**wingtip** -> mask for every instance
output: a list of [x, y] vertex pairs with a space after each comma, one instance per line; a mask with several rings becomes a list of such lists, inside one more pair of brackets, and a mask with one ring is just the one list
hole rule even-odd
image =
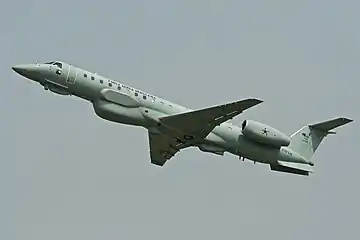
[[259, 103], [265, 102], [263, 100], [256, 98], [252, 98], [248, 99], [250, 100], [256, 104], [261, 104]]
[[255, 98], [249, 98], [243, 101], [247, 103], [246, 104], [248, 107], [249, 108], [253, 107], [263, 102], [263, 100]]
[[340, 119], [345, 123], [349, 123], [354, 121], [354, 120], [349, 118], [343, 117]]

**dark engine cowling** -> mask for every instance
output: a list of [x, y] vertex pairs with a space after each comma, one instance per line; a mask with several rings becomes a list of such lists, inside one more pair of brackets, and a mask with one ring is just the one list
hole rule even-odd
[[261, 123], [255, 121], [249, 120], [244, 120], [242, 124], [242, 132], [245, 137], [254, 141], [260, 143], [272, 146], [279, 148], [283, 146], [287, 146], [289, 145], [291, 140], [290, 139], [287, 135], [273, 128]]

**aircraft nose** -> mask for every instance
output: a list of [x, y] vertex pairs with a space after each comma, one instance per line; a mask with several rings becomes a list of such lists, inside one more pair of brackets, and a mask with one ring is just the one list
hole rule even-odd
[[30, 64], [23, 64], [19, 65], [16, 65], [11, 68], [16, 72], [21, 75], [26, 76], [30, 74], [34, 71], [34, 66]]
[[21, 65], [16, 65], [11, 68], [17, 73], [27, 78], [35, 81], [39, 81], [41, 78], [41, 72], [42, 74], [41, 68], [39, 68], [37, 64], [19, 64]]

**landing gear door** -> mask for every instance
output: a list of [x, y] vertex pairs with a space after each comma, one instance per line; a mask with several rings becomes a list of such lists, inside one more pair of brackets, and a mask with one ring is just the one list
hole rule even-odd
[[77, 68], [75, 67], [73, 67], [69, 65], [69, 72], [66, 82], [70, 84], [74, 84], [76, 82], [77, 74], [78, 76]]

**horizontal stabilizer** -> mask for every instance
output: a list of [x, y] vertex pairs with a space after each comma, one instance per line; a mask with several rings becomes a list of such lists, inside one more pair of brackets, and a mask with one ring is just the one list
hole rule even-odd
[[311, 171], [312, 174], [313, 170], [313, 167], [309, 165], [305, 164], [290, 162], [278, 161], [278, 164], [271, 164], [270, 166], [271, 170], [276, 171], [289, 173], [293, 174], [304, 175], [308, 176]]
[[340, 126], [344, 125], [353, 121], [354, 120], [350, 119], [342, 117], [343, 118], [338, 118], [322, 122], [314, 124], [310, 124], [309, 127], [326, 133], [334, 133], [329, 131]]

